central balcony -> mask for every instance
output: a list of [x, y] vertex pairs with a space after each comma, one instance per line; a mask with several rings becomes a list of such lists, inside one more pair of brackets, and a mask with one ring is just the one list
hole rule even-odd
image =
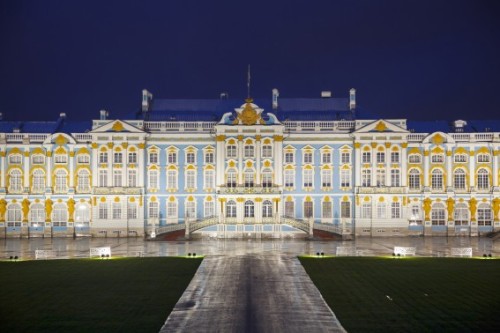
[[257, 185], [255, 186], [221, 186], [218, 191], [219, 194], [282, 194], [282, 188], [276, 185], [268, 186]]
[[107, 195], [111, 194], [122, 195], [138, 195], [142, 194], [143, 188], [141, 187], [94, 187], [93, 190], [93, 194], [98, 195]]

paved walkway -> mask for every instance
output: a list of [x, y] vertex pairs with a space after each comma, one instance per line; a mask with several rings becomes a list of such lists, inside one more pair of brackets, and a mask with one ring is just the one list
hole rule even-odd
[[204, 259], [193, 279], [173, 310], [160, 332], [320, 332], [345, 332], [333, 313], [327, 305], [296, 257], [284, 254], [246, 254], [229, 256], [209, 256]]

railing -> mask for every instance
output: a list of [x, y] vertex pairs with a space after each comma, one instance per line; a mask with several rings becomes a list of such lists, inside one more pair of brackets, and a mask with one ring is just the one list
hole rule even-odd
[[408, 141], [419, 142], [421, 141], [428, 135], [424, 133], [423, 134], [419, 133], [417, 134], [409, 134], [407, 137], [407, 139]]
[[92, 190], [94, 194], [98, 195], [117, 194], [142, 194], [143, 187], [94, 187]]
[[220, 193], [223, 194], [280, 194], [282, 191], [281, 187], [277, 186], [265, 187], [267, 186], [258, 186], [248, 187], [242, 186], [230, 187], [224, 186], [220, 188]]
[[144, 122], [144, 126], [145, 130], [153, 131], [166, 132], [208, 132], [212, 131], [216, 123], [217, 122], [188, 122], [170, 121], [165, 122]]
[[362, 194], [376, 194], [380, 193], [399, 194], [404, 194], [406, 189], [406, 187], [395, 187], [381, 186], [379, 187], [357, 187], [357, 193]]
[[352, 225], [349, 223], [336, 224], [318, 223], [314, 223], [313, 225], [313, 229], [331, 232], [331, 233], [335, 233], [341, 235], [351, 234], [352, 232]]
[[309, 226], [309, 222], [294, 218], [286, 216], [282, 216], [281, 218], [281, 222], [282, 224], [286, 224], [303, 231], [309, 234], [310, 229]]
[[191, 222], [188, 223], [189, 229], [189, 233], [191, 233], [197, 230], [210, 226], [215, 225], [219, 223], [219, 219], [218, 216], [213, 216]]
[[157, 235], [175, 231], [181, 230], [185, 229], [185, 224], [172, 224], [170, 225], [162, 226], [155, 229], [156, 236]]
[[92, 141], [92, 136], [91, 134], [83, 133], [76, 133], [78, 134], [74, 134], [74, 138], [79, 142], [88, 142]]
[[284, 121], [285, 128], [290, 131], [298, 131], [296, 132], [305, 131], [344, 131], [353, 130], [355, 127], [355, 121]]

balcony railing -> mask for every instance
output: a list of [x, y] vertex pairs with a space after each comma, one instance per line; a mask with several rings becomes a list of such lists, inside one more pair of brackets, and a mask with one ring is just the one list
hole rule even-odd
[[93, 194], [99, 195], [118, 194], [131, 194], [138, 195], [142, 194], [143, 188], [141, 187], [94, 187], [93, 190]]
[[380, 186], [378, 187], [357, 187], [357, 193], [362, 194], [379, 194], [383, 193], [394, 194], [402, 194], [406, 193], [406, 187], [396, 187]]
[[220, 187], [220, 194], [279, 194], [282, 192], [282, 188], [279, 186], [270, 186], [270, 187], [258, 185], [258, 186], [249, 187], [243, 186], [234, 186], [236, 187], [224, 186]]

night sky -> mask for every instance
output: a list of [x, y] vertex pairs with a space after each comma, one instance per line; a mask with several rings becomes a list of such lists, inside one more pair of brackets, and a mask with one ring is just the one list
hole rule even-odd
[[139, 109], [143, 87], [150, 90], [156, 98], [218, 98], [221, 92], [228, 91], [230, 98], [246, 98], [247, 65], [251, 64], [251, 96], [270, 98], [272, 88], [278, 88], [282, 97], [319, 97], [322, 90], [331, 90], [334, 97], [347, 97], [349, 88], [357, 88], [357, 104], [382, 118], [435, 119], [500, 119], [500, 1], [423, 0], [365, 1], [352, 0], [278, 1], [78, 1], [35, 1], [1, 0], [0, 5], [0, 110], [6, 120], [54, 120], [64, 111], [70, 120], [98, 118], [100, 108], [108, 110], [112, 119]]

